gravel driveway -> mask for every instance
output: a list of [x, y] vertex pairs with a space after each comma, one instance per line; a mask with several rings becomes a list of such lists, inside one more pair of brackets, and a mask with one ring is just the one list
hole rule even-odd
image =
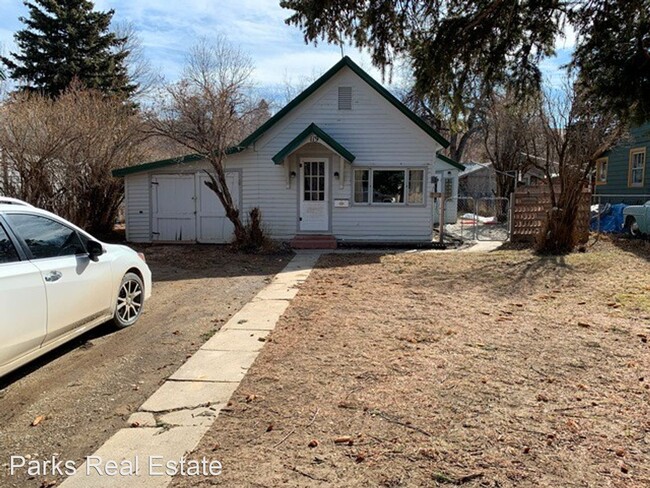
[[[11, 454], [42, 460], [55, 456], [63, 460], [74, 460], [79, 464], [83, 457], [90, 454], [117, 430], [123, 427], [129, 415], [149, 396], [236, 311], [253, 297], [290, 259], [289, 255], [250, 256], [231, 253], [225, 248], [214, 246], [157, 246], [144, 249], [154, 277], [153, 297], [147, 303], [143, 318], [133, 327], [116, 332], [109, 324], [100, 327], [10, 375], [0, 381], [0, 486], [7, 487], [49, 486], [46, 482], [56, 481], [56, 476], [30, 478], [24, 473], [9, 477], [8, 465]], [[38, 416], [46, 417], [36, 427], [31, 424]]]

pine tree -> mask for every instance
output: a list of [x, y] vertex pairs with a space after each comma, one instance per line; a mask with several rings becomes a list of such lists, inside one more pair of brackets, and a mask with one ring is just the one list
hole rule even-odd
[[0, 58], [8, 70], [9, 76], [18, 82], [22, 89], [37, 91], [53, 98], [58, 96], [76, 79], [85, 87], [99, 90], [105, 93], [128, 98], [137, 87], [129, 79], [125, 62], [128, 51], [121, 49], [128, 39], [119, 37], [108, 30], [114, 11], [100, 12], [94, 11], [94, 2], [87, 0], [24, 0], [30, 16], [19, 18], [27, 27], [14, 35], [19, 52], [12, 53], [10, 58], [4, 57]]
[[[281, 7], [294, 11], [285, 22], [301, 28], [306, 42], [317, 42], [323, 40], [335, 44], [350, 42], [369, 51], [376, 66], [389, 70], [400, 56], [413, 63], [416, 94], [446, 103], [452, 115], [462, 109], [462, 104], [475, 88], [474, 80], [480, 80], [483, 92], [488, 94], [504, 85], [522, 95], [538, 92], [542, 81], [541, 62], [555, 54], [555, 41], [569, 24], [579, 33], [571, 64], [585, 82], [588, 94], [606, 110], [615, 109], [625, 120], [650, 121], [650, 0], [472, 0], [327, 0], [280, 0]], [[447, 101], [450, 94], [460, 95]]]

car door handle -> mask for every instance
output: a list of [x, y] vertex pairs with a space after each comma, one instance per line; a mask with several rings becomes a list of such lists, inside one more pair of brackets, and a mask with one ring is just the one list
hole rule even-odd
[[47, 274], [44, 278], [46, 282], [55, 282], [62, 278], [62, 273], [58, 271], [51, 271], [51, 272]]

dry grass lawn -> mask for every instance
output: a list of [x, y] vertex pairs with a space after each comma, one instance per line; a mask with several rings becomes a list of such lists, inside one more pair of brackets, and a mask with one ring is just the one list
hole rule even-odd
[[314, 486], [359, 487], [420, 487], [460, 485], [466, 487], [650, 487], [650, 247], [642, 242], [600, 243], [586, 253], [559, 258], [540, 258], [527, 251], [501, 251], [488, 254], [449, 253], [325, 255], [281, 321], [231, 402], [191, 458], [206, 457], [223, 461], [223, 476], [212, 478], [175, 478], [173, 486], [293, 487]]

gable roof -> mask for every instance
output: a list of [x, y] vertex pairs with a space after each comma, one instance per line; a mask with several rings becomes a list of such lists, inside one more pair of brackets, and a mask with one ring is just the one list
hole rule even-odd
[[344, 57], [301, 93], [261, 126], [237, 145], [241, 148], [247, 147], [259, 139], [262, 135], [327, 82], [343, 68], [347, 67], [357, 75], [391, 104], [414, 123], [428, 135], [439, 143], [446, 149], [450, 144], [446, 139], [387, 90], [370, 76], [347, 56]]
[[328, 134], [317, 126], [315, 123], [311, 123], [308, 127], [291, 141], [275, 155], [272, 158], [275, 164], [281, 164], [286, 157], [299, 147], [301, 144], [309, 135], [314, 134], [324, 142], [337, 153], [342, 156], [348, 161], [352, 163], [356, 157], [349, 151]]
[[[278, 122], [337, 74], [341, 70], [346, 67], [350, 69], [388, 102], [414, 123], [423, 131], [446, 149], [450, 144], [445, 138], [399, 100], [355, 63], [346, 55], [341, 60], [257, 129], [238, 144], [228, 149], [226, 153], [231, 154], [243, 151], [261, 137]], [[124, 168], [120, 168], [112, 171], [112, 176], [124, 176], [129, 174], [200, 160], [201, 156], [194, 154], [174, 158], [151, 162]], [[463, 169], [458, 163], [451, 162], [452, 165]]]

